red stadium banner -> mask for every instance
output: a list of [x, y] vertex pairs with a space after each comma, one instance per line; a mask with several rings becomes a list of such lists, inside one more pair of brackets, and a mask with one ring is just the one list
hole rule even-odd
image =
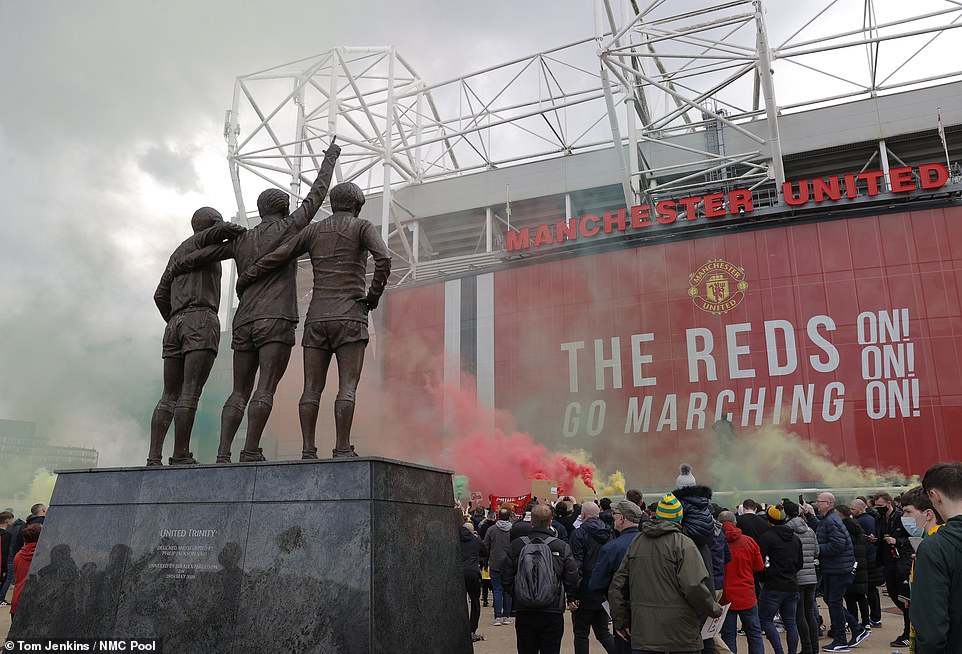
[[514, 510], [516, 514], [523, 515], [525, 511], [525, 507], [533, 496], [529, 493], [521, 496], [503, 496], [489, 495], [489, 509], [493, 511], [498, 510], [499, 506], [503, 504], [509, 504], [514, 505]]
[[[947, 206], [727, 232], [698, 238], [672, 240], [578, 256], [558, 257], [483, 273], [483, 284], [468, 277], [393, 293], [389, 302], [405, 311], [388, 315], [391, 333], [415, 333], [438, 352], [444, 352], [444, 334], [462, 334], [461, 359], [478, 344], [491, 346], [464, 364], [488, 375], [478, 381], [480, 398], [485, 393], [516, 419], [517, 427], [554, 452], [584, 451], [601, 470], [622, 470], [629, 479], [674, 481], [678, 461], [709, 462], [719, 455], [711, 431], [725, 417], [743, 447], [752, 447], [754, 433], [774, 427], [821, 446], [834, 462], [916, 474], [938, 460], [962, 459], [962, 439], [955, 438], [962, 412], [962, 206]], [[385, 369], [387, 387], [409, 382], [390, 361]], [[445, 311], [445, 303], [460, 288], [458, 312]]]

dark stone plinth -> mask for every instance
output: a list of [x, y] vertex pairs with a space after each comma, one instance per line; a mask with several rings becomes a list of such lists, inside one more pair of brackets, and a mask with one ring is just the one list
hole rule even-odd
[[464, 654], [472, 651], [458, 538], [459, 515], [453, 504], [451, 472], [384, 459], [367, 457], [347, 460], [300, 461], [166, 468], [110, 469], [60, 472], [31, 571], [8, 637], [163, 638], [165, 652], [307, 652], [369, 654], [385, 652]]

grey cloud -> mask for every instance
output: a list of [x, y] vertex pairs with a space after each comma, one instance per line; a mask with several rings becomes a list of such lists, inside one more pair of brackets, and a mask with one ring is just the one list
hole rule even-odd
[[159, 183], [167, 185], [181, 192], [200, 191], [198, 183], [197, 172], [192, 157], [196, 152], [196, 148], [191, 148], [185, 151], [173, 148], [168, 144], [151, 146], [140, 158], [138, 162], [140, 169], [154, 177]]

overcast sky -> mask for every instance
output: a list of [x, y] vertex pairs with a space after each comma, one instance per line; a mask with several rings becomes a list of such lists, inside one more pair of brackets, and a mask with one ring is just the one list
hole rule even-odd
[[[594, 34], [594, 4], [587, 0], [459, 2], [447, 0], [254, 0], [247, 2], [216, 0], [0, 0], [0, 311], [0, 418], [37, 421], [40, 433], [60, 442], [99, 448], [103, 465], [138, 464], [144, 459], [148, 419], [160, 389], [159, 341], [164, 325], [152, 302], [152, 293], [170, 251], [189, 234], [189, 216], [196, 207], [210, 204], [228, 216], [236, 210], [227, 170], [222, 128], [236, 76], [312, 55], [338, 45], [395, 45], [426, 81], [439, 81]], [[769, 21], [773, 28], [796, 16], [780, 2], [769, 1]], [[671, 0], [671, 8], [703, 3]], [[860, 13], [861, 1], [849, 1], [850, 12]]]
[[134, 464], [144, 459], [148, 416], [157, 400], [162, 366], [158, 348], [164, 325], [152, 302], [152, 293], [170, 251], [189, 234], [189, 216], [196, 207], [210, 204], [228, 216], [237, 211], [225, 161], [226, 149], [221, 132], [236, 76], [317, 54], [337, 45], [396, 45], [425, 78], [440, 80], [585, 36], [594, 31], [591, 3], [563, 2], [461, 4], [441, 1], [280, 1], [166, 0], [160, 3], [137, 0], [43, 1], [2, 0], [0, 10], [0, 195], [3, 199], [0, 236], [0, 418], [37, 421], [39, 432], [59, 442], [99, 448], [102, 464]]

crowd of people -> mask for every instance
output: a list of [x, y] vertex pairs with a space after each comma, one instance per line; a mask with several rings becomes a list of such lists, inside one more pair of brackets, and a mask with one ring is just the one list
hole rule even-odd
[[[31, 507], [29, 516], [24, 520], [16, 517], [12, 508], [0, 512], [0, 607], [9, 607], [11, 615], [15, 614], [29, 570], [47, 511], [47, 507], [41, 502]], [[14, 587], [11, 601], [5, 600], [10, 587]]]
[[[514, 625], [518, 654], [559, 653], [569, 611], [576, 654], [587, 654], [592, 635], [608, 654], [737, 654], [739, 623], [750, 654], [764, 654], [766, 638], [776, 654], [810, 654], [851, 651], [869, 638], [882, 621], [881, 586], [900, 614], [901, 632], [889, 645], [918, 654], [962, 654], [962, 462], [934, 464], [919, 484], [894, 498], [884, 491], [843, 501], [826, 490], [809, 502], [803, 497], [764, 504], [747, 497], [732, 509], [713, 502], [712, 488], [697, 484], [689, 465], [683, 466], [674, 489], [646, 504], [640, 491], [629, 489], [624, 499], [576, 502], [568, 497], [554, 503], [535, 500], [518, 512], [511, 505], [471, 512], [459, 532], [472, 638], [477, 641], [482, 602], [493, 601], [494, 626]], [[36, 503], [25, 520], [17, 519], [11, 509], [0, 513], [0, 606], [8, 606], [7, 593], [13, 587], [10, 612], [15, 614], [46, 513], [46, 505]], [[725, 614], [719, 630], [703, 638], [704, 624]], [[820, 615], [816, 596], [821, 595], [828, 615]]]
[[[514, 625], [518, 654], [559, 653], [569, 611], [576, 654], [587, 654], [592, 633], [607, 654], [704, 653], [737, 654], [739, 623], [750, 654], [765, 654], [764, 639], [777, 654], [853, 651], [882, 624], [881, 586], [900, 614], [901, 632], [889, 645], [917, 654], [962, 654], [962, 462], [932, 465], [920, 484], [895, 497], [884, 491], [843, 501], [829, 492], [764, 504], [747, 497], [736, 507], [726, 508], [712, 501], [712, 489], [696, 483], [690, 465], [683, 465], [674, 490], [646, 504], [640, 491], [628, 490], [625, 499], [576, 502], [568, 496], [554, 503], [535, 499], [521, 511], [510, 505], [470, 511], [461, 530], [462, 561], [470, 609], [470, 630], [476, 642], [482, 603], [493, 597], [494, 626]], [[725, 614], [720, 630], [703, 639], [704, 626]], [[821, 595], [828, 615], [821, 615], [815, 596]]]

